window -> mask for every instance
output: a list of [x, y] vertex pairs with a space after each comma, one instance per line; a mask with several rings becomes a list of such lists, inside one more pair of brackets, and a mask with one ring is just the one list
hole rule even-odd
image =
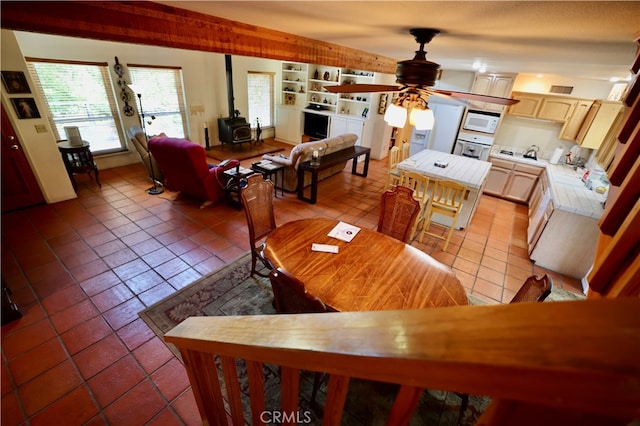
[[66, 62], [27, 58], [29, 69], [32, 76], [47, 103], [50, 113], [49, 120], [58, 140], [65, 139], [66, 135], [64, 128], [68, 126], [78, 127], [82, 138], [90, 143], [90, 148], [93, 153], [103, 153], [125, 150], [121, 133], [122, 126], [119, 119], [117, 104], [114, 97], [108, 70], [107, 63]]
[[180, 68], [160, 67], [128, 64], [128, 70], [132, 84], [140, 96], [136, 106], [145, 117], [145, 126], [147, 134], [152, 135], [164, 133], [171, 137], [183, 138], [187, 137], [187, 123], [185, 101], [182, 80], [182, 72]]
[[253, 72], [249, 72], [247, 77], [248, 93], [249, 117], [249, 121], [252, 128], [256, 128], [259, 119], [261, 128], [273, 126], [273, 87], [274, 73]]

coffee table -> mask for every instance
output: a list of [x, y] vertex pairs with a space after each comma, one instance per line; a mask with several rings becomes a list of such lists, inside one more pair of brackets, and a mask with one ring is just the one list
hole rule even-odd
[[[284, 174], [285, 166], [280, 164], [274, 163], [267, 160], [263, 160], [252, 164], [251, 169], [256, 172], [261, 173], [265, 179], [271, 179], [271, 175], [275, 178], [273, 180], [275, 189], [274, 194], [277, 199], [277, 189], [280, 189], [282, 197], [284, 197]], [[280, 175], [280, 187], [278, 187], [278, 175]]]

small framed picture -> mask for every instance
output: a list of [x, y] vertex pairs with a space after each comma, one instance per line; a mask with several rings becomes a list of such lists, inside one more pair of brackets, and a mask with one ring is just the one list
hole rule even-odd
[[18, 116], [20, 119], [24, 119], [41, 118], [35, 102], [34, 98], [11, 98], [11, 100]]
[[285, 93], [285, 105], [295, 105], [296, 101], [296, 95], [287, 93], [286, 95]]
[[387, 103], [388, 95], [387, 93], [381, 93], [380, 96], [378, 108], [378, 114], [384, 114], [384, 111], [385, 113]]
[[5, 87], [6, 91], [10, 94], [26, 94], [31, 93], [29, 86], [24, 73], [21, 71], [1, 71], [2, 81]]

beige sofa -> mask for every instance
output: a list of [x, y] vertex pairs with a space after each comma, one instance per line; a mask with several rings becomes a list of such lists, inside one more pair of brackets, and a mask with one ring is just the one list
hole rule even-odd
[[[322, 148], [321, 155], [326, 155], [355, 145], [358, 138], [356, 134], [345, 134], [339, 136], [298, 144], [292, 149], [288, 158], [278, 155], [264, 154], [262, 158], [286, 166], [284, 172], [284, 190], [291, 192], [296, 192], [298, 180], [297, 173], [297, 167], [300, 162], [311, 160], [313, 150]], [[345, 162], [323, 171], [319, 175], [319, 181], [342, 171], [346, 164], [346, 160]], [[311, 184], [311, 176], [307, 173], [305, 177], [305, 187]]]
[[146, 169], [150, 179], [152, 179], [152, 174], [151, 167], [153, 167], [153, 174], [158, 183], [162, 184], [164, 179], [162, 174], [154, 158], [149, 153], [147, 145], [147, 141], [141, 128], [136, 126], [129, 128], [128, 135], [131, 142], [136, 149]]

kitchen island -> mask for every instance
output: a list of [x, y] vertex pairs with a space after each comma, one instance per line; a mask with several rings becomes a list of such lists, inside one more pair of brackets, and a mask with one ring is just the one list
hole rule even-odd
[[[455, 229], [465, 229], [471, 221], [475, 212], [491, 167], [491, 163], [466, 157], [454, 155], [432, 150], [426, 149], [417, 153], [398, 164], [398, 169], [422, 174], [434, 180], [445, 180], [454, 181], [467, 187], [467, 193]], [[451, 218], [435, 214], [433, 218], [434, 222], [450, 226]], [[436, 166], [435, 163], [447, 164], [444, 168]]]

